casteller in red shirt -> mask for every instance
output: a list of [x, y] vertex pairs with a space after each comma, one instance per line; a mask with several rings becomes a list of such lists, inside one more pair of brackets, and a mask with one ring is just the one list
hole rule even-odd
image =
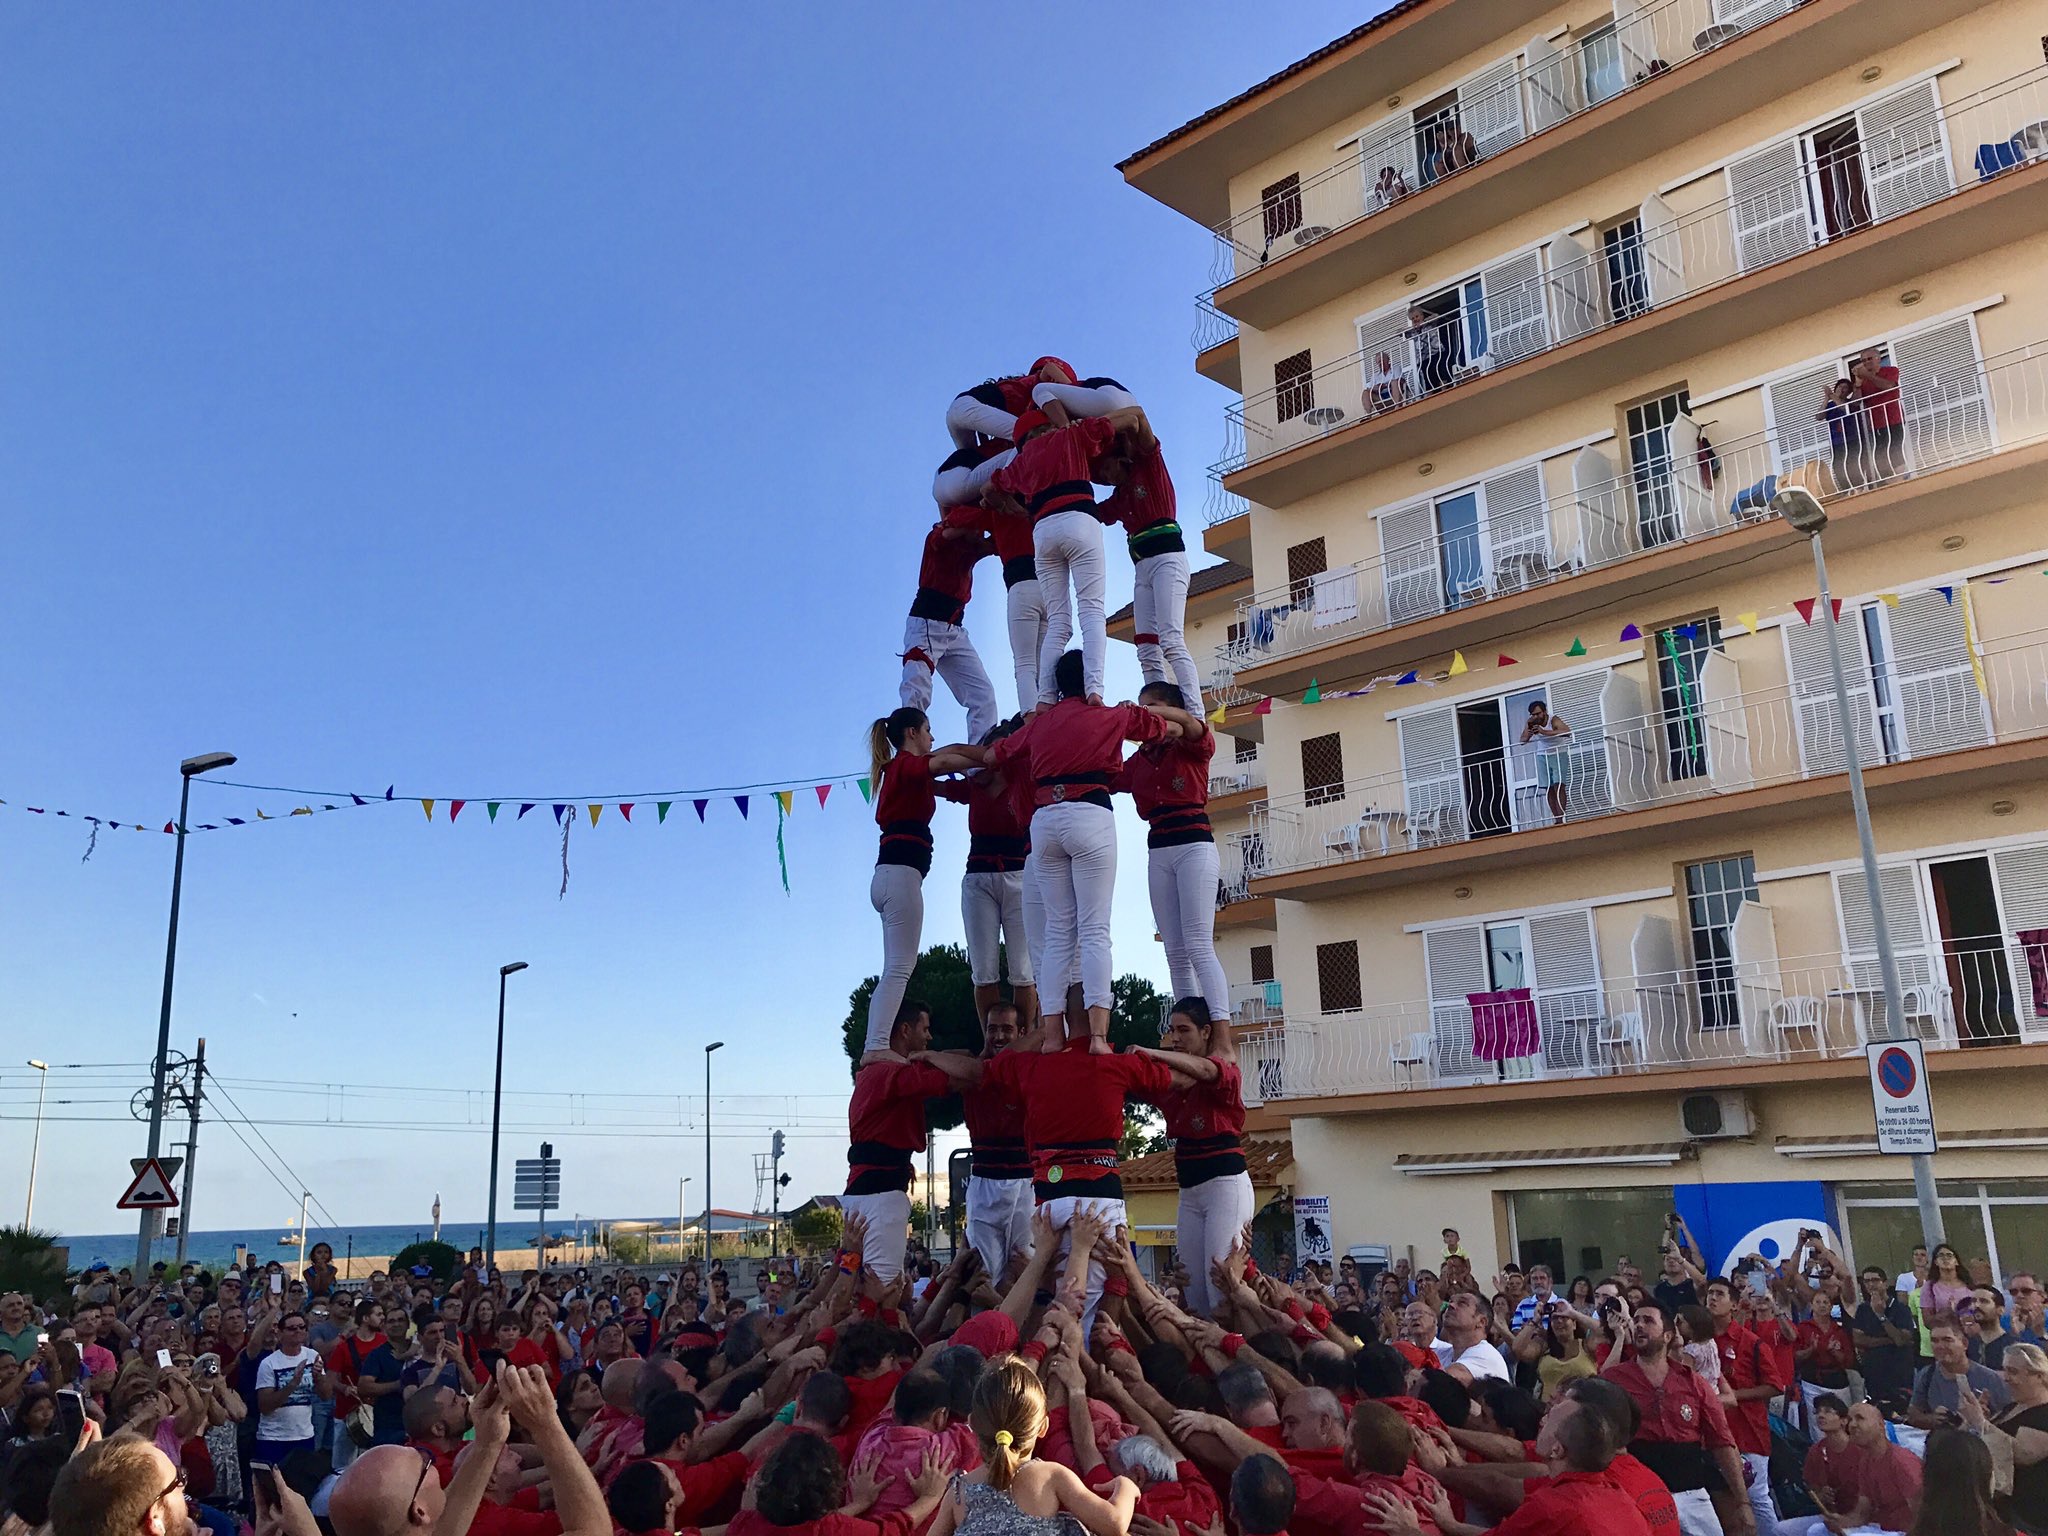
[[1056, 1053], [1005, 1051], [983, 1065], [983, 1084], [1006, 1092], [1023, 1106], [1033, 1165], [1036, 1196], [1042, 1202], [1064, 1197], [1122, 1200], [1124, 1192], [1119, 1173], [1118, 1152], [1127, 1095], [1151, 1101], [1163, 1096], [1173, 1087], [1170, 1069], [1154, 1058], [1135, 1055], [1090, 1055], [1088, 1039], [1070, 1040]]
[[932, 526], [924, 542], [917, 589], [910, 611], [911, 617], [958, 625], [964, 617], [964, 610], [972, 595], [973, 566], [994, 550], [994, 542], [987, 534], [958, 526], [950, 514]]
[[929, 1063], [878, 1061], [858, 1069], [849, 1106], [849, 1178], [845, 1194], [856, 1195], [908, 1190], [913, 1170], [913, 1154], [926, 1147], [925, 1100], [951, 1092], [947, 1074]]
[[1497, 1536], [1580, 1536], [1596, 1532], [1601, 1536], [1649, 1536], [1650, 1528], [1633, 1499], [1606, 1473], [1568, 1470], [1529, 1483], [1519, 1508], [1492, 1528]]
[[1022, 501], [1034, 522], [1062, 511], [1082, 510], [1101, 518], [1106, 514], [1096, 506], [1091, 478], [1091, 466], [1116, 437], [1116, 430], [1105, 418], [1079, 418], [1069, 426], [1040, 432], [1018, 448], [1016, 458], [992, 477], [991, 486]]
[[[1177, 1524], [1182, 1536], [1196, 1536], [1219, 1522], [1221, 1514], [1218, 1498], [1195, 1464], [1181, 1460], [1176, 1467], [1176, 1480], [1145, 1480], [1140, 1489], [1136, 1512], [1173, 1529]], [[1100, 1462], [1083, 1479], [1100, 1495], [1116, 1475]]]
[[849, 1516], [837, 1511], [830, 1512], [816, 1520], [785, 1526], [773, 1524], [756, 1510], [742, 1508], [725, 1527], [727, 1536], [910, 1536], [917, 1529], [905, 1511], [899, 1510], [873, 1519]]

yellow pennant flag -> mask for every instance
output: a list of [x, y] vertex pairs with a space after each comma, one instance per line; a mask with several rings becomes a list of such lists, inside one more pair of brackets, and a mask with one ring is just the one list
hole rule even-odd
[[294, 809], [291, 813], [291, 816], [309, 816], [314, 814], [310, 807], [302, 807]]
[[1453, 657], [1448, 670], [1448, 675], [1454, 677], [1466, 674], [1469, 670], [1468, 665], [1460, 650], [1454, 650]]
[[272, 819], [258, 807], [255, 812], [256, 818], [263, 820]]
[[782, 813], [786, 816], [792, 812], [792, 801], [793, 791], [775, 792], [775, 797], [779, 803]]
[[1206, 717], [1210, 723], [1221, 726], [1225, 721], [1227, 710], [1227, 705], [1220, 704]]
[[436, 801], [433, 799], [422, 799], [420, 803], [422, 804], [427, 821], [431, 822]]
[[1754, 635], [1758, 632], [1759, 615], [1755, 611], [1737, 614], [1738, 621], [1747, 633]]
[[1988, 697], [1988, 689], [1979, 649], [1971, 588], [1965, 584], [1960, 589], [1968, 652], [1976, 685], [1981, 695]]
[[1899, 607], [1900, 599], [1898, 593], [1879, 593], [1879, 600], [1889, 608]]
[[590, 823], [594, 828], [598, 823], [603, 806], [593, 802], [587, 806]]

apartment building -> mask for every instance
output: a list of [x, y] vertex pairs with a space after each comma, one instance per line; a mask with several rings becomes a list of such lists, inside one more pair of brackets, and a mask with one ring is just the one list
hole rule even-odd
[[[1942, 1147], [1937, 1163], [1950, 1239], [2005, 1269], [2048, 1259], [2048, 625], [2048, 144], [2048, 44], [2038, 12], [2012, 2], [1836, 0], [1402, 0], [1369, 23], [1165, 136], [1120, 166], [1131, 184], [1216, 233], [1195, 367], [1232, 392], [1206, 503], [1205, 547], [1244, 568], [1190, 605], [1211, 708], [1224, 708], [1218, 821], [1228, 877], [1219, 928], [1262, 1130], [1292, 1134], [1294, 1194], [1329, 1195], [1337, 1245], [1387, 1243], [1431, 1261], [1439, 1227], [1459, 1227], [1479, 1264], [1543, 1259], [1567, 1275], [1650, 1261], [1667, 1210], [1683, 1211], [1717, 1262], [1823, 1224], [1860, 1260], [1902, 1265], [1917, 1229], [1906, 1167], [1876, 1153], [1864, 1043], [1891, 1030], [1874, 951], [1882, 922], [1905, 972], [1904, 1025], [1924, 1039]], [[1771, 492], [1788, 475], [1822, 487], [1850, 706], [1837, 708], [1810, 546], [1770, 512]], [[1865, 761], [1882, 869], [1881, 912], [1866, 899], [1843, 770], [1850, 730]]]

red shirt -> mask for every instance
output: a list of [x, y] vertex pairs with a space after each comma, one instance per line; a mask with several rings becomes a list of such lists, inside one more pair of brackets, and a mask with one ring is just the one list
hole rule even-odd
[[1296, 1509], [1290, 1524], [1295, 1536], [1358, 1536], [1383, 1529], [1375, 1522], [1369, 1524], [1364, 1502], [1367, 1491], [1388, 1495], [1406, 1502], [1415, 1513], [1423, 1536], [1435, 1536], [1439, 1529], [1429, 1512], [1436, 1498], [1444, 1492], [1441, 1485], [1413, 1462], [1400, 1477], [1367, 1472], [1354, 1480], [1341, 1465], [1329, 1475], [1295, 1471]]
[[1838, 1448], [1823, 1439], [1814, 1443], [1807, 1452], [1803, 1463], [1802, 1480], [1811, 1492], [1828, 1491], [1835, 1495], [1832, 1507], [1846, 1512], [1856, 1502], [1853, 1490], [1854, 1462], [1858, 1454], [1854, 1447], [1846, 1444]]
[[1218, 1061], [1219, 1077], [1213, 1082], [1197, 1082], [1185, 1089], [1175, 1089], [1156, 1101], [1163, 1112], [1167, 1133], [1173, 1139], [1177, 1180], [1181, 1188], [1192, 1188], [1218, 1178], [1231, 1177], [1246, 1171], [1241, 1140], [1246, 1118], [1240, 1067], [1233, 1061]]
[[1071, 697], [1032, 717], [1024, 727], [994, 745], [991, 764], [999, 770], [1024, 776], [1035, 783], [1035, 804], [1042, 807], [1081, 795], [1097, 780], [1106, 792], [1123, 770], [1122, 743], [1127, 740], [1141, 742], [1164, 739], [1169, 734], [1166, 720], [1135, 704], [1095, 705]]
[[1579, 1536], [1592, 1531], [1604, 1536], [1648, 1536], [1650, 1528], [1635, 1503], [1605, 1472], [1591, 1473], [1569, 1470], [1528, 1483], [1521, 1506], [1492, 1529], [1499, 1536]]
[[453, 1477], [455, 1452], [442, 1450], [427, 1442], [409, 1438], [405, 1443], [414, 1450], [425, 1453], [432, 1460], [437, 1477], [444, 1489]]
[[677, 1528], [707, 1524], [705, 1516], [717, 1510], [721, 1502], [744, 1487], [750, 1464], [744, 1452], [728, 1452], [704, 1462], [692, 1463], [665, 1457], [644, 1458], [667, 1466], [677, 1479], [683, 1495], [675, 1516]]
[[950, 513], [930, 529], [924, 542], [918, 582], [918, 591], [911, 610], [913, 616], [956, 624], [960, 623], [965, 605], [971, 600], [973, 567], [993, 550], [990, 539], [981, 533], [949, 526]]
[[866, 1431], [889, 1406], [894, 1393], [905, 1373], [902, 1369], [893, 1369], [873, 1378], [850, 1376], [845, 1378], [851, 1399], [851, 1406], [846, 1426], [842, 1434], [850, 1446], [856, 1446]]
[[[1124, 761], [1115, 786], [1117, 791], [1129, 793], [1140, 816], [1155, 826], [1162, 812], [1207, 806], [1209, 769], [1215, 749], [1215, 732], [1206, 730], [1198, 742], [1179, 737], [1146, 744]], [[1206, 815], [1200, 820], [1206, 828]]]
[[985, 508], [976, 503], [944, 509], [941, 517], [949, 525], [991, 535], [997, 557], [1007, 566], [1012, 560], [1035, 560], [1035, 545], [1032, 522], [1029, 518]]
[[899, 752], [889, 760], [874, 791], [874, 817], [881, 831], [877, 864], [903, 864], [928, 874], [932, 852], [931, 822], [935, 813], [937, 797], [929, 757]]
[[1148, 452], [1133, 456], [1125, 481], [1116, 487], [1104, 506], [1123, 526], [1129, 535], [1138, 535], [1146, 529], [1177, 520], [1176, 497], [1160, 446], [1155, 440]]
[[[1195, 1536], [1218, 1521], [1221, 1511], [1216, 1495], [1193, 1462], [1182, 1461], [1177, 1464], [1177, 1481], [1153, 1481], [1140, 1490], [1136, 1511], [1172, 1529], [1177, 1525], [1184, 1536]], [[1097, 1493], [1102, 1493], [1114, 1476], [1106, 1465], [1099, 1465], [1085, 1474], [1085, 1480]]]
[[[1398, 1413], [1414, 1429], [1427, 1432], [1442, 1427], [1442, 1420], [1431, 1407], [1420, 1399], [1404, 1395], [1396, 1395], [1375, 1400]], [[1429, 1352], [1431, 1363], [1435, 1360], [1434, 1352]]]
[[1654, 1536], [1676, 1536], [1680, 1529], [1679, 1519], [1673, 1495], [1663, 1482], [1649, 1467], [1625, 1451], [1618, 1453], [1605, 1474], [1634, 1500], [1636, 1507]]
[[1841, 1507], [1850, 1509], [1859, 1497], [1871, 1500], [1870, 1522], [1887, 1531], [1905, 1531], [1912, 1525], [1922, 1485], [1922, 1467], [1919, 1458], [1902, 1446], [1887, 1442], [1873, 1451], [1852, 1445], [1850, 1455], [1842, 1459], [1847, 1463]]
[[996, 1179], [1026, 1179], [1033, 1176], [1023, 1108], [1006, 1090], [981, 1084], [963, 1090], [961, 1095], [972, 1155], [972, 1171], [975, 1176]]
[[1877, 381], [1858, 381], [1856, 391], [1859, 406], [1871, 427], [1892, 427], [1903, 425], [1899, 383], [1900, 373], [1898, 367], [1886, 364], [1876, 369]]
[[1057, 1053], [1005, 1051], [984, 1066], [983, 1084], [1004, 1091], [1023, 1106], [1039, 1199], [1048, 1200], [1070, 1195], [1122, 1199], [1123, 1191], [1117, 1168], [1126, 1095], [1155, 1100], [1172, 1088], [1169, 1070], [1154, 1058], [1130, 1055], [1091, 1056], [1087, 1040], [1076, 1040]]
[[877, 1062], [859, 1069], [849, 1104], [848, 1194], [867, 1194], [909, 1189], [913, 1154], [926, 1146], [925, 1100], [950, 1092], [950, 1080], [937, 1067], [924, 1063]]
[[943, 799], [967, 805], [970, 845], [966, 865], [967, 873], [1002, 873], [1020, 871], [1029, 852], [1029, 801], [1022, 804], [1003, 775], [986, 772], [969, 777], [939, 780], [935, 791]]
[[915, 1529], [904, 1512], [899, 1511], [873, 1519], [853, 1517], [834, 1511], [816, 1520], [790, 1526], [775, 1526], [756, 1510], [741, 1509], [726, 1526], [727, 1536], [908, 1536]]
[[1795, 1349], [1810, 1349], [1811, 1353], [1800, 1373], [1807, 1380], [1818, 1381], [1821, 1375], [1842, 1373], [1854, 1368], [1856, 1360], [1854, 1345], [1848, 1329], [1840, 1321], [1822, 1313], [1798, 1323]]
[[1080, 509], [1099, 516], [1090, 479], [1092, 463], [1115, 438], [1115, 429], [1103, 418], [1081, 418], [1065, 428], [1042, 433], [1017, 449], [1017, 457], [992, 477], [993, 486], [1022, 500], [1034, 520], [1065, 510]]
[[1342, 1478], [1348, 1475], [1344, 1460], [1345, 1452], [1343, 1447], [1308, 1449], [1295, 1448], [1282, 1446], [1280, 1457], [1297, 1478]]
[[360, 1399], [354, 1388], [360, 1366], [375, 1350], [388, 1342], [387, 1336], [380, 1331], [367, 1343], [361, 1342], [352, 1331], [335, 1340], [326, 1358], [327, 1369], [334, 1380], [336, 1413], [344, 1415], [358, 1405]]
[[469, 1536], [559, 1536], [564, 1527], [559, 1515], [552, 1511], [530, 1511], [510, 1505], [498, 1504], [486, 1498], [479, 1506], [469, 1528]]
[[[1716, 1339], [1723, 1383], [1733, 1391], [1768, 1385], [1782, 1392], [1787, 1384], [1780, 1373], [1775, 1350], [1744, 1325], [1731, 1323]], [[1737, 1448], [1745, 1454], [1770, 1455], [1771, 1445], [1767, 1397], [1741, 1401], [1725, 1413]]]
[[1639, 1361], [1631, 1360], [1605, 1373], [1607, 1378], [1623, 1388], [1635, 1403], [1640, 1419], [1636, 1440], [1654, 1444], [1699, 1444], [1711, 1449], [1736, 1445], [1718, 1394], [1680, 1359], [1672, 1358], [1662, 1387], [1652, 1384]]

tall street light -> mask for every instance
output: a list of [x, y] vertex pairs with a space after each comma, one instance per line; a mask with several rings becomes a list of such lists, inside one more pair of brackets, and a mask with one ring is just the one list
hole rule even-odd
[[510, 975], [528, 969], [528, 962], [514, 962], [501, 967], [498, 1006], [491, 1142], [489, 1165], [489, 1183], [486, 1242], [486, 1260], [488, 1266], [495, 1266], [496, 1214], [497, 1210], [504, 1034], [507, 979]]
[[[161, 1153], [164, 1104], [183, 867], [191, 781], [197, 776], [233, 765], [238, 759], [231, 753], [219, 752], [188, 758], [180, 763], [181, 793], [179, 812], [174, 827], [176, 842], [165, 967], [148, 1127], [147, 1157], [154, 1161]], [[140, 1279], [148, 1274], [156, 1211], [146, 1208], [140, 1215], [137, 1254], [133, 1272]]]
[[32, 1140], [31, 1159], [28, 1173], [26, 1209], [23, 1226], [25, 1230], [32, 1226], [34, 1196], [39, 1154], [40, 1134], [47, 1083], [48, 1063], [35, 1059], [28, 1059], [26, 1064], [40, 1073], [38, 1103]]
[[[1872, 913], [1885, 1007], [1883, 1039], [1907, 1038], [1901, 978], [1887, 922], [1862, 767], [1859, 738], [1844, 672], [1821, 535], [1829, 517], [1818, 499], [1801, 486], [1780, 489], [1771, 501], [1772, 509], [1811, 544], [1818, 588], [1817, 607], [1830, 663], [1834, 701], [1843, 738], [1846, 767], [1869, 909]], [[1917, 1154], [1910, 1158], [1916, 1197], [1925, 1242], [1930, 1249], [1942, 1241], [1943, 1227], [1931, 1155]]]
[[677, 1245], [679, 1266], [683, 1260], [685, 1239], [687, 1199], [687, 1186], [691, 1180], [691, 1175], [682, 1175], [679, 1179], [678, 1214], [678, 1241]]
[[705, 1134], [705, 1185], [706, 1219], [704, 1224], [703, 1263], [708, 1273], [711, 1261], [712, 1157], [711, 1078], [711, 1054], [721, 1048], [725, 1042], [713, 1042], [705, 1046], [706, 1064], [705, 1071], [706, 1093]]

